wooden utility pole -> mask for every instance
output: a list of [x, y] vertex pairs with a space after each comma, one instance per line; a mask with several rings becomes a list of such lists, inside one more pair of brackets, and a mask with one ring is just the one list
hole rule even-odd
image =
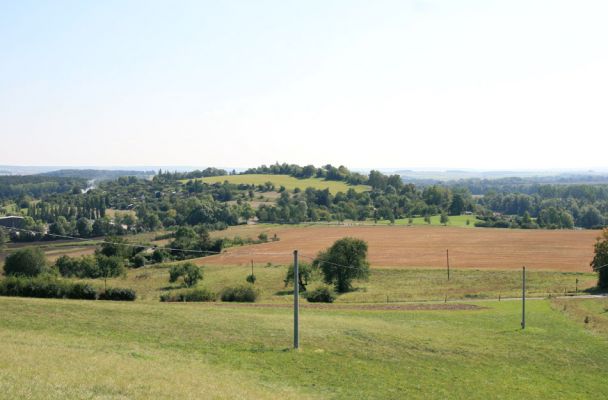
[[525, 266], [523, 266], [522, 269], [522, 316], [521, 325], [522, 329], [525, 329], [526, 322], [525, 319], [525, 315], [526, 285], [526, 277]]
[[298, 251], [294, 250], [293, 255], [294, 253], [294, 339], [294, 349], [299, 349], [299, 285], [299, 274], [298, 255]]
[[446, 253], [447, 267], [447, 279], [449, 282], [450, 278], [450, 272], [449, 255], [449, 249], [446, 249]]

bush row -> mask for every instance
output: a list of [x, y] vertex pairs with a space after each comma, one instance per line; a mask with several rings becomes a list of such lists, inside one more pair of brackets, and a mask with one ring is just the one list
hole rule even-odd
[[18, 277], [8, 277], [0, 281], [0, 296], [26, 297], [47, 298], [63, 298], [93, 300], [97, 299], [104, 300], [121, 300], [132, 301], [136, 299], [136, 293], [130, 289], [115, 288], [104, 291], [99, 291], [94, 287], [85, 283], [75, 283], [48, 277], [38, 277], [34, 278]]
[[[206, 289], [192, 289], [162, 294], [160, 297], [160, 302], [203, 302], [216, 301], [218, 295]], [[219, 295], [219, 300], [220, 299], [225, 302], [255, 302], [259, 296], [259, 292], [253, 286], [242, 285], [234, 287], [229, 287], [222, 290]]]
[[[160, 302], [215, 302], [218, 296], [214, 293], [204, 288], [202, 289], [195, 289], [166, 293], [160, 296]], [[225, 288], [219, 295], [220, 299], [225, 302], [255, 302], [259, 296], [259, 292], [252, 286], [240, 285], [242, 286], [231, 287]], [[321, 287], [306, 293], [305, 298], [310, 302], [316, 302], [333, 303], [336, 297], [333, 291], [328, 287]]]
[[259, 292], [251, 286], [239, 285], [241, 286], [230, 287], [223, 289], [220, 295], [221, 300], [225, 302], [255, 302], [259, 296]]
[[216, 294], [206, 289], [193, 289], [184, 291], [163, 294], [159, 297], [161, 302], [201, 302], [216, 301]]

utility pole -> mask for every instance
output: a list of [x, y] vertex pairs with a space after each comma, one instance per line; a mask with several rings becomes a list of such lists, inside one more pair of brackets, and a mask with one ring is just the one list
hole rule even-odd
[[525, 319], [525, 303], [526, 297], [525, 299], [526, 291], [526, 277], [525, 266], [523, 266], [522, 269], [522, 316], [521, 325], [522, 329], [525, 329], [526, 322]]
[[294, 253], [294, 349], [299, 349], [299, 274], [298, 255], [298, 251], [294, 250], [293, 255]]
[[447, 267], [447, 279], [449, 282], [450, 278], [450, 272], [449, 255], [449, 249], [446, 249], [446, 253]]

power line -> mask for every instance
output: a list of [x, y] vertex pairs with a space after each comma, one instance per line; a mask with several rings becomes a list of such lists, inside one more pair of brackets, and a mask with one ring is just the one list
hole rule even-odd
[[[156, 245], [142, 244], [124, 243], [109, 241], [104, 239], [100, 242], [105, 243], [137, 248], [152, 249], [158, 249], [158, 248], [171, 251], [177, 251], [194, 253], [217, 254], [222, 254], [222, 252], [202, 250], [191, 250], [172, 248], [160, 247]], [[61, 235], [55, 234], [47, 233], [43, 235], [49, 236], [80, 241], [84, 241], [88, 242], [92, 239], [88, 239], [65, 235]], [[9, 231], [14, 230], [34, 234], [41, 234], [41, 232], [38, 232], [20, 228], [10, 228], [1, 226], [5, 229]]]
[[[345, 265], [332, 262], [322, 259], [319, 260], [320, 263], [324, 263], [339, 267], [348, 268], [357, 269], [359, 268], [351, 265]], [[314, 261], [314, 260], [318, 259], [309, 256], [301, 255], [301, 257], [307, 258]]]

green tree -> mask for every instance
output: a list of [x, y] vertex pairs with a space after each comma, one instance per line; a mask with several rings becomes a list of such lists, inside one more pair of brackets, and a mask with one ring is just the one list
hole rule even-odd
[[444, 225], [448, 225], [447, 224], [449, 220], [449, 218], [447, 214], [448, 213], [442, 212], [440, 216], [440, 223]]
[[431, 218], [429, 214], [425, 214], [424, 217], [424, 222], [428, 224], [431, 224]]
[[31, 277], [39, 275], [47, 270], [46, 264], [47, 265], [45, 256], [42, 250], [37, 247], [30, 247], [17, 250], [8, 256], [5, 261], [4, 270], [5, 275], [10, 276], [29, 276]]
[[608, 229], [604, 229], [601, 236], [597, 240], [594, 247], [595, 251], [594, 257], [591, 263], [591, 265], [594, 271], [598, 272], [598, 287], [604, 289], [608, 288]]
[[367, 253], [368, 247], [366, 242], [356, 238], [346, 237], [336, 241], [331, 247], [319, 253], [313, 262], [313, 266], [320, 267], [325, 283], [329, 284], [333, 284], [337, 292], [342, 293], [352, 290], [352, 281], [355, 279], [366, 279], [369, 275], [369, 263], [367, 260]]
[[90, 236], [93, 230], [91, 221], [89, 219], [82, 217], [77, 220], [76, 226], [79, 236], [83, 237], [87, 237]]
[[449, 211], [450, 215], [459, 215], [464, 211], [465, 207], [465, 202], [461, 194], [457, 193], [456, 192], [453, 196], [453, 197], [451, 202]]
[[66, 255], [63, 255], [56, 260], [55, 265], [61, 276], [66, 277], [91, 278], [98, 278], [102, 277], [101, 271], [99, 269], [97, 259], [92, 256], [82, 256], [79, 258], [72, 258]]
[[100, 253], [107, 257], [111, 257], [128, 258], [132, 256], [133, 252], [133, 248], [128, 243], [126, 239], [114, 236], [107, 236], [101, 246]]
[[168, 253], [164, 250], [159, 248], [157, 248], [153, 251], [152, 256], [152, 260], [156, 263], [161, 263], [168, 257]]
[[180, 277], [183, 277], [183, 281], [185, 286], [190, 287], [195, 286], [198, 282], [198, 281], [203, 279], [203, 270], [192, 263], [188, 262], [186, 263], [178, 264], [171, 267], [169, 272], [170, 274], [169, 282], [173, 283], [177, 281]]
[[585, 228], [594, 228], [602, 226], [604, 224], [604, 220], [602, 215], [596, 207], [592, 206], [586, 206], [581, 213], [580, 221], [580, 225]]
[[[308, 289], [306, 287], [313, 279], [315, 271], [315, 267], [313, 265], [306, 263], [299, 263], [298, 267], [299, 277], [299, 281], [300, 285], [299, 287], [300, 291], [305, 291]], [[293, 284], [294, 280], [294, 266], [292, 263], [288, 268], [286, 276], [284, 280], [285, 287]]]
[[120, 276], [125, 273], [124, 260], [123, 258], [116, 256], [111, 256], [109, 257], [102, 254], [98, 254], [96, 258], [100, 276], [104, 278], [104, 290], [107, 286], [107, 278]]

